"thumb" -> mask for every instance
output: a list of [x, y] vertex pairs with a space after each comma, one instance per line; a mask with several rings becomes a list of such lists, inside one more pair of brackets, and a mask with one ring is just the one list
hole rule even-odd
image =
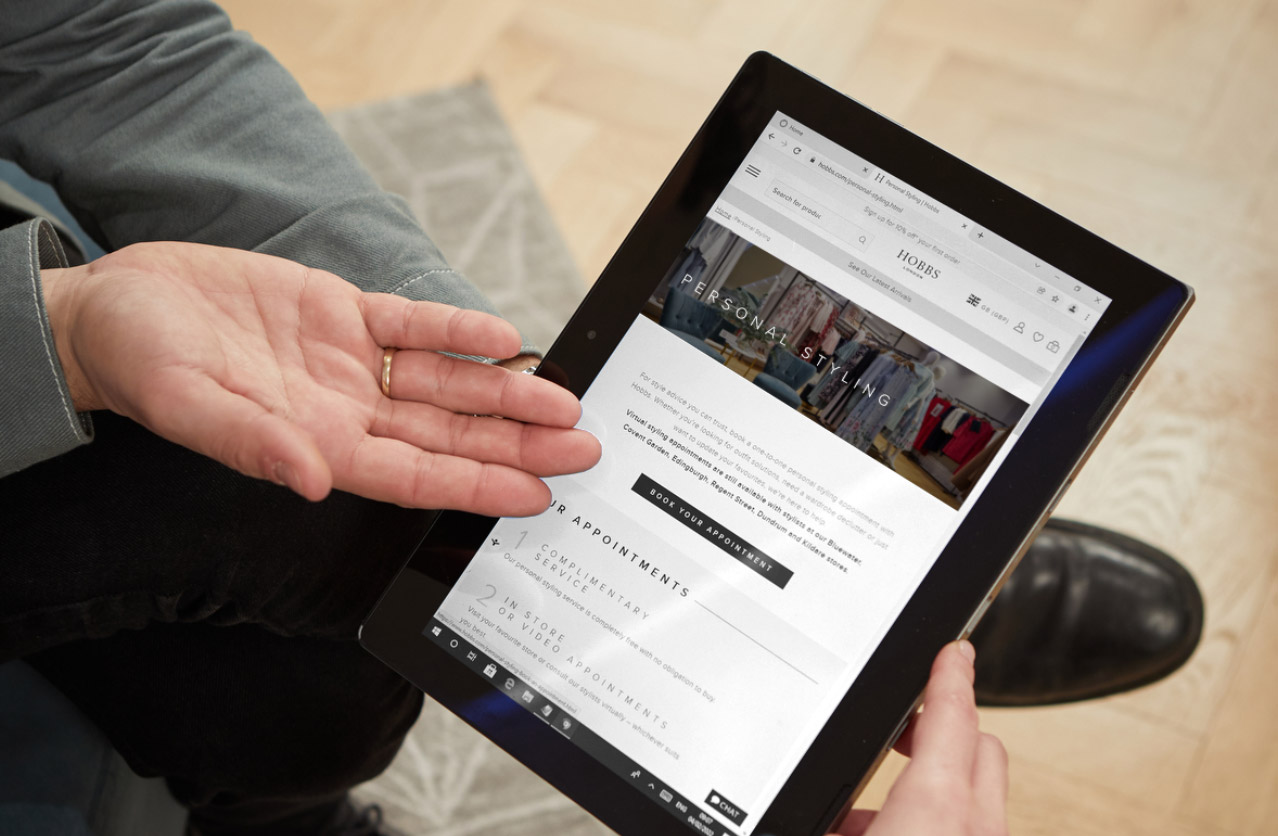
[[251, 399], [231, 392], [206, 375], [174, 370], [182, 378], [167, 385], [157, 374], [157, 389], [166, 392], [162, 413], [153, 421], [143, 421], [157, 434], [210, 457], [246, 475], [282, 484], [309, 500], [318, 501], [326, 497], [332, 486], [331, 470], [311, 435], [299, 426], [269, 411]]

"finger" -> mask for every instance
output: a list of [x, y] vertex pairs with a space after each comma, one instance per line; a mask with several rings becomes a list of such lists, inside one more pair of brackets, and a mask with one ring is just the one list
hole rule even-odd
[[571, 427], [580, 419], [581, 411], [580, 402], [569, 391], [545, 380], [479, 362], [450, 357], [428, 351], [399, 351], [392, 359], [391, 396], [397, 400], [427, 402], [458, 413], [493, 415], [550, 426]]
[[392, 295], [367, 293], [361, 295], [360, 302], [366, 326], [373, 339], [381, 346], [442, 351], [499, 358], [511, 357], [520, 350], [521, 338], [514, 326], [496, 316], [433, 302], [415, 301]]
[[335, 473], [335, 487], [373, 499], [419, 508], [458, 509], [490, 516], [525, 516], [543, 512], [550, 503], [550, 490], [536, 477], [515, 468], [421, 450], [401, 440], [368, 436], [356, 446], [346, 465]]
[[849, 811], [837, 829], [838, 836], [863, 836], [876, 818], [878, 812], [873, 810], [854, 809]]
[[1006, 812], [1008, 793], [1008, 756], [1005, 748], [998, 738], [989, 734], [980, 734], [972, 778], [973, 792], [973, 816], [976, 826], [974, 832], [984, 834], [1005, 834], [1007, 830]]
[[459, 414], [433, 405], [399, 400], [383, 400], [370, 430], [371, 435], [403, 441], [423, 450], [512, 467], [541, 476], [578, 472], [593, 466], [600, 457], [600, 444], [594, 436], [581, 430], [551, 427], [496, 418]]
[[309, 500], [318, 501], [328, 494], [333, 480], [328, 465], [311, 436], [299, 426], [270, 412], [254, 401], [227, 390], [211, 378], [188, 369], [171, 368], [155, 373], [155, 403], [145, 405], [141, 421], [159, 435], [210, 457], [246, 475], [283, 484]]
[[915, 719], [910, 746], [913, 758], [911, 766], [933, 778], [948, 779], [956, 776], [966, 782], [971, 774], [980, 732], [973, 688], [974, 670], [971, 662], [960, 653], [959, 643], [951, 643], [943, 648], [935, 660], [924, 695], [923, 712]]

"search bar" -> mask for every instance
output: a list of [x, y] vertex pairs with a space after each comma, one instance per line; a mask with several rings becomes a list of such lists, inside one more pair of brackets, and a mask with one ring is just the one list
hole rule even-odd
[[858, 251], [865, 251], [875, 238], [870, 232], [839, 215], [803, 194], [789, 184], [779, 179], [774, 179], [768, 189], [769, 199], [787, 209], [792, 215], [796, 215], [817, 226]]

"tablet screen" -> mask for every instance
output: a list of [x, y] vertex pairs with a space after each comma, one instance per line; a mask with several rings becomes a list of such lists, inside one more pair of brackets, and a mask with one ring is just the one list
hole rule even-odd
[[591, 472], [549, 480], [554, 503], [538, 517], [499, 520], [426, 629], [429, 638], [697, 832], [750, 834], [1111, 300], [926, 194], [778, 111], [668, 270], [583, 399], [583, 426], [602, 438], [604, 458]]

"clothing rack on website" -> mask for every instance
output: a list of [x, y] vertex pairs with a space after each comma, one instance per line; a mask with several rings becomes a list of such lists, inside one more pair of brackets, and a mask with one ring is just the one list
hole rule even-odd
[[828, 299], [833, 305], [839, 309], [840, 315], [850, 302], [849, 300], [822, 285], [818, 282], [802, 273], [799, 273], [797, 278], [805, 280], [811, 284], [814, 288]]
[[900, 340], [900, 335], [890, 339], [876, 331], [873, 327], [862, 320], [861, 327], [864, 331], [868, 341], [872, 342], [875, 346], [881, 350], [891, 350], [896, 351], [895, 346]]
[[993, 419], [985, 411], [981, 410], [962, 400], [952, 396], [937, 388], [934, 392], [934, 397], [942, 397], [949, 401], [952, 406], [958, 406], [964, 409], [970, 414], [990, 424], [996, 429], [1006, 429], [1007, 427], [1003, 422]]
[[811, 284], [813, 288], [828, 298], [832, 304], [839, 308], [839, 316], [841, 316], [846, 307], [851, 304], [850, 300], [844, 298], [827, 289], [822, 285], [801, 272], [796, 271], [794, 278], [782, 291], [776, 302], [765, 306], [768, 312], [775, 311], [792, 291], [802, 280]]
[[862, 342], [868, 344], [880, 351], [887, 351], [916, 363], [921, 363], [922, 359], [897, 347], [903, 334], [898, 336], [890, 343], [880, 335], [875, 333], [870, 328], [865, 327], [867, 338]]

